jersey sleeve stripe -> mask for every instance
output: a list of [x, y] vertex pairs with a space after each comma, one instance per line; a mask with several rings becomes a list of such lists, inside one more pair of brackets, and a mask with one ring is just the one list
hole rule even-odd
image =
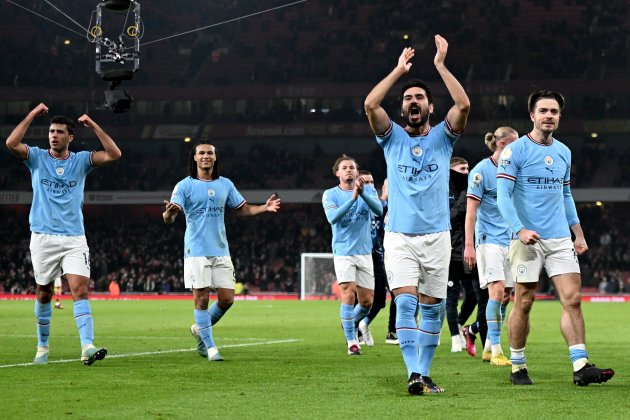
[[502, 178], [510, 180], [516, 182], [516, 177], [511, 176], [507, 174], [499, 173], [501, 174], [497, 174], [497, 178]]
[[28, 159], [30, 155], [30, 148], [29, 146], [25, 144], [27, 150], [26, 157], [25, 156], [24, 161]]
[[385, 137], [389, 135], [393, 129], [393, 123], [390, 118], [389, 124], [390, 122], [390, 124], [387, 130], [381, 134], [377, 134], [377, 137]]
[[95, 152], [96, 151], [91, 151], [89, 157], [89, 162], [91, 166], [95, 166], [93, 160], [93, 156]]
[[445, 117], [445, 125], [449, 133], [456, 137], [461, 135], [463, 132], [463, 130], [459, 132], [454, 131], [451, 126], [447, 119]]
[[566, 180], [563, 182], [563, 185], [570, 185], [570, 179]]
[[474, 199], [478, 201], [482, 201], [481, 198], [473, 194], [469, 193], [465, 196], [468, 198]]
[[240, 204], [233, 208], [235, 209], [235, 210], [240, 208], [244, 206], [246, 204], [246, 200], [243, 200]]

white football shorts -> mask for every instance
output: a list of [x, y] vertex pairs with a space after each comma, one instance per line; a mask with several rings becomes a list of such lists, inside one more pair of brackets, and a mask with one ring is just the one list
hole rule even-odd
[[486, 289], [489, 283], [500, 281], [504, 281], [504, 287], [514, 288], [514, 283], [509, 260], [509, 247], [496, 244], [483, 243], [478, 245], [476, 250], [477, 260], [477, 264], [480, 286], [482, 289]]
[[580, 269], [577, 255], [570, 237], [566, 238], [548, 239], [542, 239], [537, 243], [533, 245], [525, 245], [518, 240], [512, 240], [510, 246], [510, 254], [511, 270], [516, 283], [525, 283], [538, 282], [543, 265], [549, 278], [558, 275], [572, 273], [580, 273]]
[[218, 256], [216, 257], [192, 257], [184, 258], [184, 283], [186, 288], [194, 289], [215, 288], [235, 289], [235, 278], [234, 267], [230, 256]]
[[30, 250], [34, 274], [36, 283], [40, 285], [48, 285], [63, 274], [72, 274], [90, 278], [90, 259], [89, 250], [85, 236], [74, 236], [54, 235], [42, 233], [31, 233]]
[[360, 254], [362, 255], [344, 256], [334, 256], [334, 265], [337, 282], [340, 283], [355, 282], [357, 286], [373, 290], [374, 288], [374, 275], [373, 262], [371, 254]]
[[393, 232], [385, 232], [384, 241], [384, 247], [385, 253], [384, 257], [390, 291], [405, 286], [417, 287], [419, 293], [429, 296], [442, 299], [446, 298], [451, 249], [450, 231], [419, 235], [410, 235]]

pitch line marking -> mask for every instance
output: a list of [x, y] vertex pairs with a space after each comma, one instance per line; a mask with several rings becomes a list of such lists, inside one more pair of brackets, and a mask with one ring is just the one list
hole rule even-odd
[[[99, 341], [103, 340], [114, 339], [122, 339], [126, 340], [131, 339], [174, 339], [181, 340], [183, 336], [170, 336], [166, 337], [156, 336], [114, 336], [100, 335], [99, 333], [98, 338]], [[266, 339], [264, 338], [259, 338], [245, 337], [241, 338], [237, 337], [222, 337], [216, 341], [222, 342], [226, 340], [231, 341], [239, 340], [240, 341], [261, 341]], [[37, 335], [33, 334], [0, 334], [0, 337], [15, 338], [37, 338]], [[59, 335], [55, 334], [52, 338], [79, 338], [78, 334], [76, 335]]]
[[[194, 348], [180, 349], [166, 350], [162, 351], [142, 352], [123, 354], [108, 354], [107, 359], [116, 358], [123, 358], [139, 356], [167, 354], [174, 353], [194, 351], [198, 349], [195, 346]], [[283, 340], [275, 340], [263, 342], [232, 344], [221, 346], [221, 348], [230, 348], [277, 344], [291, 343], [301, 341], [297, 339], [285, 339]], [[37, 366], [30, 362], [28, 363], [23, 363], [4, 365], [0, 365], [0, 368], [31, 366]], [[80, 359], [63, 359], [61, 360], [57, 360], [49, 361], [48, 364], [70, 363], [80, 361]]]

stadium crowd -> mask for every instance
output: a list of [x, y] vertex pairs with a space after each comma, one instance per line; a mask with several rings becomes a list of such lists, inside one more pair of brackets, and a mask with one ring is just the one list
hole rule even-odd
[[[130, 208], [126, 211], [111, 208], [86, 208], [86, 233], [91, 252], [93, 290], [101, 292], [107, 291], [110, 282], [116, 280], [121, 292], [152, 293], [185, 292], [182, 275], [183, 229], [165, 225], [160, 218], [161, 208]], [[299, 255], [304, 252], [330, 252], [331, 233], [320, 205], [284, 205], [279, 216], [264, 215], [258, 218], [242, 219], [226, 213], [228, 238], [238, 280], [251, 291], [299, 293]], [[630, 293], [630, 277], [623, 273], [630, 271], [630, 240], [622, 233], [630, 230], [630, 223], [624, 219], [628, 206], [607, 205], [602, 207], [581, 205], [578, 209], [590, 250], [580, 258], [584, 286], [592, 290], [599, 288], [607, 293]], [[0, 255], [0, 293], [20, 294], [30, 292], [35, 285], [29, 253], [29, 235], [27, 209], [23, 208], [21, 212], [4, 209], [0, 210], [3, 221], [1, 232], [3, 239]], [[176, 223], [185, 223], [183, 218]]]
[[[317, 144], [304, 150], [291, 150], [285, 147], [262, 142], [241, 147], [237, 140], [217, 142], [221, 159], [222, 173], [231, 179], [241, 189], [323, 189], [330, 186], [331, 178], [328, 168], [338, 155], [326, 151], [324, 146]], [[122, 145], [126, 157], [110, 167], [93, 171], [86, 181], [86, 191], [130, 190], [137, 191], [170, 191], [175, 182], [186, 175], [181, 169], [188, 158], [189, 146], [184, 142], [171, 141], [161, 143], [148, 153], [142, 142], [129, 142]], [[630, 158], [630, 148], [620, 145], [608, 146], [605, 139], [587, 139], [573, 150], [572, 187], [579, 188], [629, 187], [630, 177], [626, 163]], [[29, 172], [5, 150], [0, 150], [0, 184], [3, 190], [31, 190]], [[351, 152], [363, 168], [369, 169], [377, 180], [385, 178], [385, 166], [381, 151], [375, 143], [369, 142], [369, 148], [358, 153]], [[472, 165], [487, 156], [487, 150], [483, 150], [480, 138], [470, 136], [462, 139], [456, 144], [455, 155], [464, 156]], [[31, 144], [47, 147], [44, 139]], [[79, 145], [79, 149], [89, 149], [83, 145]]]
[[[138, 207], [122, 211], [118, 208], [98, 208], [86, 209], [86, 234], [91, 253], [92, 288], [97, 291], [107, 291], [110, 282], [116, 280], [122, 292], [149, 292], [154, 293], [185, 292], [182, 275], [183, 235], [184, 229], [166, 225], [161, 220], [161, 208], [144, 209]], [[241, 219], [227, 212], [226, 219], [228, 238], [238, 280], [253, 291], [299, 293], [299, 261], [301, 252], [328, 252], [330, 247], [330, 233], [320, 205], [283, 205], [281, 217], [264, 215], [254, 219]], [[27, 208], [20, 212], [7, 209], [0, 210], [4, 221], [1, 229], [4, 239], [0, 256], [0, 293], [18, 294], [31, 292], [35, 284], [29, 252], [29, 235]], [[175, 223], [185, 223], [183, 218]]]
[[[624, 52], [628, 42], [628, 9], [625, 0], [613, 0], [602, 3], [579, 0], [519, 0], [472, 3], [465, 0], [442, 2], [425, 2], [421, 8], [408, 8], [403, 12], [392, 8], [388, 1], [343, 0], [323, 2], [307, 2], [249, 19], [218, 26], [212, 29], [146, 46], [142, 51], [143, 70], [135, 78], [142, 85], [186, 85], [264, 83], [288, 83], [333, 80], [340, 82], [372, 81], [389, 72], [390, 52], [411, 44], [417, 49], [424, 48], [434, 33], [447, 33], [452, 40], [454, 56], [466, 55], [467, 61], [453, 72], [479, 80], [504, 80], [506, 76], [514, 80], [561, 78], [599, 79], [621, 75], [626, 65]], [[7, 63], [29, 62], [33, 65], [4, 65], [0, 71], [0, 84], [7, 86], [67, 86], [69, 81], [82, 86], [90, 86], [99, 81], [92, 70], [93, 45], [75, 34], [16, 7], [6, 7], [15, 18], [0, 30], [0, 36], [6, 38], [15, 33], [21, 33], [19, 39], [0, 43], [0, 52]], [[243, 2], [232, 0], [213, 1], [200, 7], [194, 2], [178, 3], [176, 9], [166, 0], [154, 0], [141, 10], [145, 28], [144, 41], [149, 41], [278, 6], [266, 0]], [[76, 2], [59, 0], [56, 5], [86, 26], [91, 7], [78, 8]], [[43, 2], [29, 2], [34, 11], [82, 32]], [[59, 64], [52, 80], [41, 78], [42, 72], [49, 73], [51, 60]], [[500, 42], [493, 34], [498, 26], [509, 32]], [[535, 54], [522, 55], [522, 47], [539, 45]], [[107, 25], [111, 16], [105, 15], [103, 23], [106, 35], [115, 36]], [[396, 28], [401, 30], [382, 32], [381, 27]], [[532, 35], [535, 31], [538, 38], [534, 43]], [[431, 70], [423, 73], [435, 76]], [[173, 56], [178, 65], [173, 67]]]

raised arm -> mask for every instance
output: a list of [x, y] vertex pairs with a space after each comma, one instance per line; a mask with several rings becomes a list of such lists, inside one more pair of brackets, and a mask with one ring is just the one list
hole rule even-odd
[[22, 142], [23, 139], [30, 125], [35, 118], [44, 115], [48, 114], [48, 107], [41, 102], [37, 107], [30, 111], [24, 120], [19, 123], [6, 140], [6, 145], [13, 155], [24, 161], [28, 155], [28, 149]]
[[412, 65], [410, 61], [415, 54], [415, 50], [411, 48], [405, 48], [399, 58], [397, 66], [380, 82], [375, 86], [365, 99], [364, 106], [368, 119], [370, 125], [374, 134], [378, 135], [384, 133], [389, 127], [389, 117], [381, 105], [382, 102], [389, 91], [399, 79], [399, 78], [408, 73]]
[[271, 212], [275, 213], [279, 210], [281, 198], [276, 198], [276, 194], [272, 194], [268, 199], [265, 204], [261, 205], [250, 205], [246, 203], [242, 206], [235, 210], [238, 216], [255, 216], [261, 214], [265, 212]]
[[96, 152], [92, 156], [92, 161], [95, 166], [103, 166], [118, 160], [123, 155], [113, 140], [100, 126], [91, 119], [88, 115], [85, 114], [77, 120], [85, 126], [92, 129], [100, 141], [104, 149], [105, 150]]
[[454, 102], [453, 107], [448, 111], [446, 119], [452, 130], [457, 133], [461, 133], [464, 129], [466, 125], [468, 116], [470, 109], [470, 101], [463, 87], [458, 81], [450, 72], [446, 67], [444, 63], [448, 48], [448, 43], [441, 35], [435, 35], [435, 42], [437, 50], [434, 60], [434, 64]]

